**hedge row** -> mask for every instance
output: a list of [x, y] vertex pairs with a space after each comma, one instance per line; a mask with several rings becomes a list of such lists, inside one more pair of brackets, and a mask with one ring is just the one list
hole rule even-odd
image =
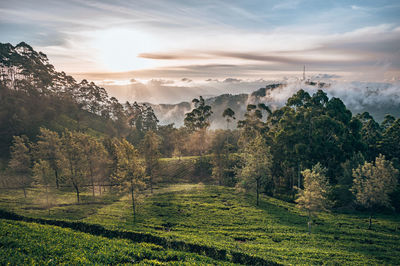
[[134, 242], [142, 242], [151, 243], [176, 250], [185, 251], [207, 256], [216, 260], [230, 261], [236, 263], [250, 265], [279, 265], [279, 264], [257, 257], [239, 252], [230, 251], [231, 258], [228, 258], [227, 254], [227, 250], [219, 249], [212, 247], [180, 241], [169, 240], [163, 237], [157, 236], [151, 234], [138, 232], [129, 231], [113, 230], [107, 229], [100, 225], [74, 221], [54, 220], [21, 216], [12, 212], [0, 209], [0, 218], [5, 219], [19, 221], [32, 222], [41, 224], [59, 226], [59, 227], [68, 228], [78, 231], [108, 238], [117, 238], [128, 239]]

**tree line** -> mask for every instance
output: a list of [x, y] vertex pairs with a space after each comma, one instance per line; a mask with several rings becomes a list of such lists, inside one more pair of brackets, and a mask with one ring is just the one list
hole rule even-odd
[[[160, 126], [151, 108], [137, 104], [119, 104], [116, 100], [108, 123], [113, 123], [104, 134], [93, 134], [93, 131], [80, 129], [57, 132], [42, 128], [36, 136], [28, 138], [21, 135], [14, 137], [8, 168], [20, 187], [26, 187], [34, 181], [45, 186], [71, 185], [75, 190], [79, 202], [79, 194], [83, 186], [90, 186], [94, 197], [96, 186], [110, 184], [130, 192], [134, 209], [136, 193], [146, 185], [152, 192], [153, 186], [161, 179], [160, 157], [198, 156], [194, 167], [200, 176], [200, 180], [255, 191], [257, 205], [261, 193], [298, 203], [299, 207], [307, 209], [310, 215], [316, 210], [365, 208], [372, 212], [382, 207], [399, 209], [400, 191], [398, 187], [400, 148], [400, 120], [388, 114], [380, 124], [368, 113], [353, 115], [339, 98], [329, 98], [321, 89], [312, 95], [300, 89], [280, 108], [273, 109], [262, 103], [248, 105], [243, 119], [238, 121], [233, 110], [228, 108], [221, 114], [215, 114], [201, 96], [193, 101], [193, 109], [186, 114], [183, 127], [175, 128], [173, 124]], [[227, 125], [226, 129], [210, 130], [210, 115], [221, 115], [226, 119]], [[230, 129], [234, 121], [237, 125], [237, 129]]]
[[92, 192], [94, 198], [97, 190], [99, 194], [105, 186], [114, 186], [120, 191], [130, 192], [134, 214], [136, 209], [135, 205], [136, 193], [147, 185], [152, 186], [154, 173], [159, 157], [158, 146], [159, 140], [157, 135], [152, 131], [148, 131], [139, 145], [140, 153], [130, 142], [122, 138], [99, 138], [82, 132], [65, 130], [60, 136], [57, 132], [41, 128], [36, 142], [32, 142], [25, 136], [15, 136], [11, 148], [11, 157], [8, 164], [8, 170], [4, 175], [3, 182], [9, 187], [21, 188], [26, 198], [26, 189], [35, 184], [44, 187], [48, 197], [49, 188], [54, 187], [58, 189], [62, 186], [71, 186], [76, 193], [77, 202], [81, 202], [80, 195], [84, 187], [90, 187]]

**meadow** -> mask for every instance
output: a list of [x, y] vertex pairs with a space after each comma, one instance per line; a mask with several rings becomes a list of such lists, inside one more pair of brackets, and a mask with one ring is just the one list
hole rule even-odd
[[[292, 264], [400, 264], [400, 216], [391, 213], [378, 215], [374, 217], [372, 230], [368, 230], [368, 215], [364, 213], [318, 213], [314, 221], [311, 235], [307, 231], [307, 216], [293, 204], [266, 196], [262, 196], [260, 206], [256, 208], [254, 195], [221, 186], [199, 184], [169, 185], [157, 188], [153, 194], [147, 191], [141, 194], [137, 217], [133, 219], [129, 197], [126, 195], [106, 192], [93, 199], [89, 191], [84, 194], [82, 204], [74, 204], [74, 192], [59, 192], [53, 197], [57, 199], [49, 209], [43, 205], [43, 192], [38, 189], [28, 191], [28, 198], [24, 200], [22, 192], [0, 191], [0, 208], [10, 210], [23, 216], [60, 220], [69, 220], [92, 224], [101, 225], [110, 230], [134, 232], [153, 235], [172, 242], [184, 243], [213, 248], [227, 252], [225, 261], [250, 263], [234, 257], [243, 254], [262, 259], [271, 263]], [[24, 223], [1, 221], [10, 224], [15, 228], [28, 225]], [[119, 240], [109, 238], [110, 243]], [[39, 227], [47, 228], [48, 224]], [[201, 263], [216, 263], [202, 261]], [[43, 242], [49, 241], [44, 238]]]

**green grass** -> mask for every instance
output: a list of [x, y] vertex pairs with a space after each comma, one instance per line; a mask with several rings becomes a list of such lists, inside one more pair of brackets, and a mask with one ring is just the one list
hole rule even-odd
[[119, 200], [121, 196], [116, 193], [103, 193], [99, 196], [99, 191], [96, 191], [96, 197], [93, 198], [91, 190], [89, 189], [82, 191], [80, 197], [81, 203], [77, 205], [76, 192], [63, 188], [61, 191], [54, 188], [49, 192], [49, 206], [47, 205], [46, 194], [42, 188], [31, 188], [27, 190], [27, 198], [25, 198], [22, 189], [14, 189], [10, 190], [0, 189], [0, 208], [6, 209], [24, 216], [54, 219], [80, 220], [90, 215], [97, 213], [97, 210]]
[[111, 239], [73, 231], [74, 230], [45, 225], [30, 223], [0, 220], [0, 260], [0, 264], [22, 265], [33, 264], [47, 265], [66, 264], [72, 265], [93, 264], [126, 264], [159, 265], [183, 265], [206, 264], [229, 264], [226, 262], [216, 261], [204, 256], [186, 252], [170, 250], [154, 244], [146, 243], [133, 243], [129, 240], [117, 239]]
[[[153, 194], [147, 193], [140, 198], [137, 217], [133, 220], [129, 196], [103, 196], [105, 201], [97, 206], [85, 205], [73, 205], [60, 207], [63, 211], [57, 212], [51, 208], [54, 213], [53, 218], [63, 218], [64, 213], [71, 211], [70, 219], [80, 220], [84, 222], [103, 225], [107, 228], [145, 232], [175, 240], [204, 245], [253, 255], [284, 264], [385, 264], [400, 265], [400, 215], [377, 215], [373, 221], [373, 230], [368, 230], [368, 215], [363, 213], [344, 214], [340, 213], [319, 213], [312, 228], [312, 234], [307, 234], [307, 218], [305, 213], [297, 209], [294, 204], [268, 197], [262, 197], [260, 206], [256, 208], [254, 195], [245, 194], [230, 188], [197, 184], [179, 184], [157, 189]], [[8, 204], [5, 200], [15, 200], [12, 210], [20, 214], [36, 217], [48, 217], [46, 211], [25, 209], [30, 202], [23, 202], [23, 198], [14, 199], [12, 195], [0, 194], [0, 207], [5, 208]], [[74, 193], [64, 192], [65, 201], [74, 199]], [[76, 211], [82, 207], [82, 212]], [[98, 198], [99, 203], [103, 200]]]
[[323, 263], [366, 264], [400, 264], [400, 250], [397, 245], [400, 241], [400, 216], [380, 216], [374, 222], [374, 230], [367, 230], [367, 215], [362, 214], [348, 215], [344, 214], [324, 213], [319, 214], [313, 227], [311, 236], [307, 232], [307, 219], [306, 214], [300, 211], [292, 204], [268, 197], [262, 198], [260, 207], [256, 207], [254, 198], [237, 192], [233, 189], [222, 187], [199, 185], [181, 185], [170, 187], [170, 191], [164, 189], [145, 199], [140, 209], [136, 221], [132, 219], [128, 198], [124, 198], [120, 201], [100, 209], [97, 214], [90, 216], [84, 220], [91, 223], [100, 223], [108, 227], [146, 232], [188, 242], [210, 245], [216, 247], [253, 254], [274, 261], [287, 264], [319, 264]]

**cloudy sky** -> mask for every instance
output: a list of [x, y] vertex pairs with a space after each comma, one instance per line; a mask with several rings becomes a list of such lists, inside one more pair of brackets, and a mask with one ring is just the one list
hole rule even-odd
[[197, 94], [214, 95], [224, 92], [250, 91], [262, 86], [268, 80], [300, 76], [304, 64], [308, 75], [320, 74], [345, 80], [388, 82], [400, 79], [400, 4], [399, 0], [385, 1], [334, 1], [278, 0], [274, 1], [196, 0], [123, 0], [94, 1], [86, 0], [0, 0], [0, 42], [18, 43], [24, 41], [46, 54], [59, 71], [63, 70], [79, 79], [85, 78], [96, 81], [121, 99], [175, 102]]

